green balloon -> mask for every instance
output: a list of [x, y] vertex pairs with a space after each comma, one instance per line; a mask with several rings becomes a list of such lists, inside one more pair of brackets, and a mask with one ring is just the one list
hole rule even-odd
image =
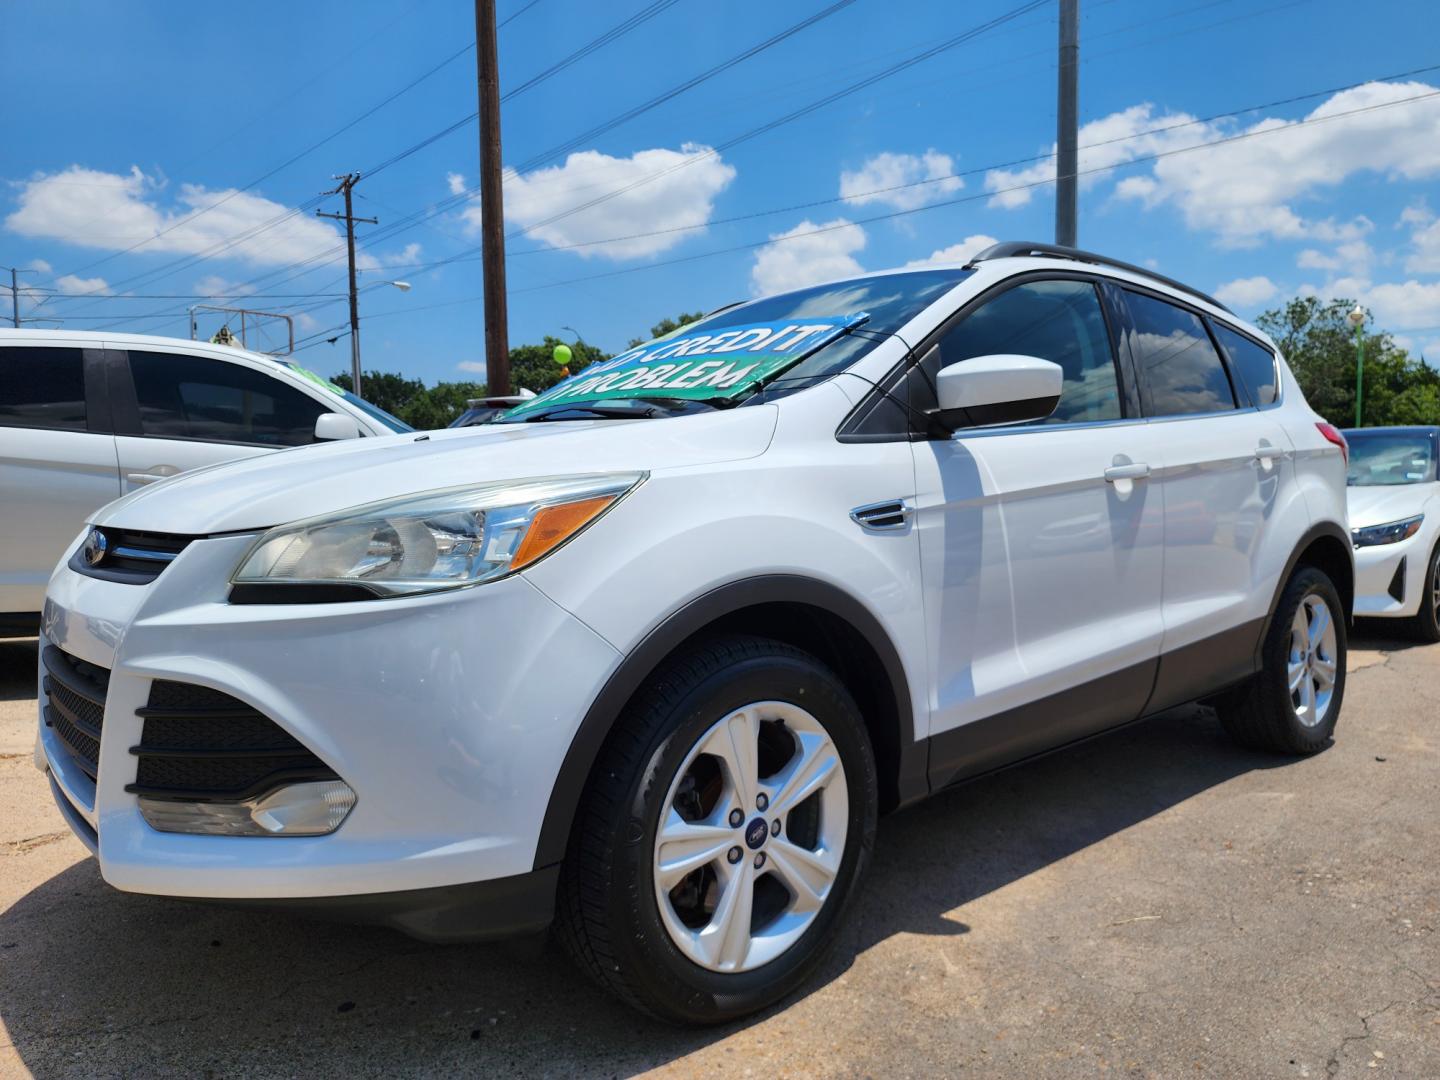
[[572, 358], [572, 349], [567, 345], [562, 343], [555, 346], [552, 354], [555, 363], [559, 366], [568, 366]]

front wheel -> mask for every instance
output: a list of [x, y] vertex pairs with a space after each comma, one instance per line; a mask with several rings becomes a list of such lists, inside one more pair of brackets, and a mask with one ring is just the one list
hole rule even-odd
[[860, 714], [842, 683], [813, 657], [788, 645], [760, 638], [732, 636], [714, 640], [666, 663], [628, 709], [598, 761], [582, 803], [562, 876], [557, 932], [571, 953], [599, 982], [642, 1010], [677, 1023], [715, 1023], [751, 1013], [787, 995], [810, 973], [836, 934], [874, 842], [877, 794], [873, 756]]
[[1227, 732], [1241, 745], [1283, 754], [1310, 754], [1324, 748], [1332, 738], [1342, 704], [1346, 671], [1347, 636], [1343, 607], [1331, 579], [1317, 567], [1303, 567], [1295, 572], [1283, 593], [1262, 646], [1262, 671], [1217, 702], [1217, 711]]
[[1423, 584], [1419, 610], [1415, 616], [1408, 620], [1411, 631], [1418, 640], [1428, 643], [1440, 642], [1440, 543], [1437, 543], [1436, 549], [1432, 551]]

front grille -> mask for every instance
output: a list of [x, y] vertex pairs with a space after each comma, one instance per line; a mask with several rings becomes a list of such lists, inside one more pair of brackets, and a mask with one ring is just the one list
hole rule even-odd
[[104, 538], [103, 553], [95, 563], [86, 556], [93, 547], [88, 541], [77, 550], [70, 561], [70, 568], [88, 576], [130, 584], [149, 584], [196, 538], [191, 536], [112, 528], [107, 526], [93, 529]]
[[153, 683], [147, 705], [137, 711], [144, 721], [141, 744], [130, 751], [140, 758], [136, 781], [125, 790], [147, 797], [188, 801], [234, 802], [256, 797], [284, 783], [337, 778], [335, 773], [303, 745], [259, 711], [220, 691], [181, 682], [158, 680]]
[[93, 781], [97, 778], [100, 741], [109, 676], [108, 670], [78, 659], [51, 645], [46, 645], [41, 653], [45, 674], [42, 679], [42, 691], [45, 696], [43, 717], [79, 767]]

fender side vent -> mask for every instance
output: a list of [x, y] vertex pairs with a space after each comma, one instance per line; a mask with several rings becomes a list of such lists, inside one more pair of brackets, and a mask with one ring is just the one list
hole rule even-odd
[[869, 531], [895, 531], [902, 530], [907, 526], [912, 510], [904, 500], [894, 500], [859, 507], [851, 511], [850, 517], [863, 528]]
[[1403, 603], [1405, 596], [1405, 576], [1408, 556], [1403, 556], [1399, 563], [1387, 589], [1388, 594], [1399, 603]]

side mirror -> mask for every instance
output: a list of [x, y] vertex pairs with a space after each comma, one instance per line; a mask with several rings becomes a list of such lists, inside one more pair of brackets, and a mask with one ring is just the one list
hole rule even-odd
[[360, 437], [361, 431], [358, 421], [348, 414], [329, 412], [317, 416], [313, 437], [318, 441], [344, 440]]
[[1052, 413], [1059, 401], [1064, 379], [1062, 368], [1053, 362], [1027, 355], [996, 354], [973, 358], [951, 364], [937, 372], [937, 392], [939, 407], [934, 416], [938, 426], [950, 432], [961, 428], [1020, 423], [1043, 419]]

